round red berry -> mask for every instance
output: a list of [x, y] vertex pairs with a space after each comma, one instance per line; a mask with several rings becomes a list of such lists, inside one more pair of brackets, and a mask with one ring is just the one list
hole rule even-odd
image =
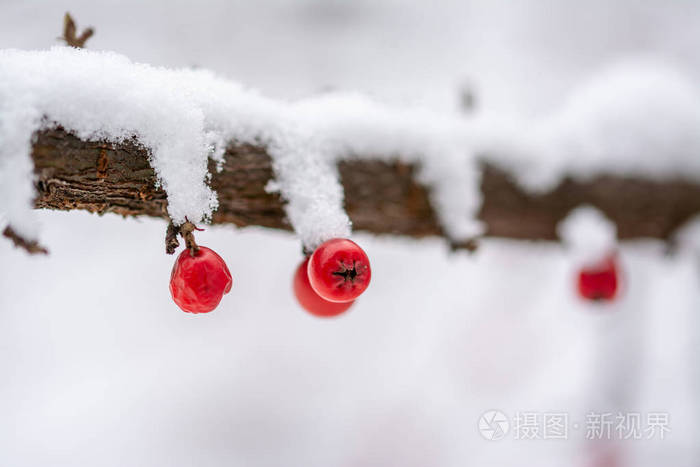
[[354, 302], [337, 303], [328, 301], [320, 297], [312, 288], [308, 276], [308, 268], [309, 258], [306, 258], [299, 266], [296, 270], [293, 281], [293, 287], [295, 295], [300, 305], [307, 311], [315, 316], [326, 317], [331, 317], [336, 316], [344, 312], [351, 307]]
[[600, 301], [609, 301], [614, 299], [617, 295], [619, 283], [619, 275], [617, 261], [615, 255], [611, 254], [602, 259], [600, 262], [583, 267], [578, 276], [578, 290], [581, 297], [587, 300]]
[[170, 291], [174, 301], [183, 311], [191, 313], [208, 313], [216, 308], [224, 295], [230, 291], [232, 286], [232, 277], [224, 261], [219, 255], [209, 248], [200, 246], [196, 255], [192, 256], [190, 249], [185, 249], [178, 257], [173, 268], [170, 281]]
[[308, 275], [311, 286], [321, 298], [333, 302], [347, 302], [355, 300], [369, 285], [371, 278], [371, 270], [369, 260], [365, 252], [355, 243], [348, 239], [336, 238], [327, 241], [320, 245], [312, 254], [308, 266]]

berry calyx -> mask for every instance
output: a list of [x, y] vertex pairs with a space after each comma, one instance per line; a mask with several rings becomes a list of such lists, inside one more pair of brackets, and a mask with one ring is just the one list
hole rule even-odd
[[619, 274], [616, 256], [614, 254], [610, 254], [597, 263], [586, 266], [579, 271], [578, 278], [578, 290], [581, 297], [587, 300], [596, 301], [611, 301], [616, 297], [618, 290]]
[[177, 258], [172, 271], [169, 288], [174, 302], [184, 311], [190, 313], [207, 313], [213, 311], [219, 304], [223, 296], [231, 290], [233, 279], [223, 259], [216, 253], [207, 247], [199, 246], [195, 254], [189, 249], [183, 250]]
[[293, 281], [293, 289], [296, 297], [300, 305], [308, 312], [313, 315], [321, 317], [331, 317], [336, 316], [344, 312], [352, 306], [353, 301], [341, 303], [331, 302], [324, 299], [317, 294], [310, 284], [308, 276], [308, 268], [309, 258], [306, 258], [299, 266], [296, 270]]
[[308, 277], [312, 288], [320, 297], [328, 301], [341, 303], [353, 301], [367, 289], [371, 279], [371, 270], [369, 260], [365, 252], [355, 243], [348, 239], [336, 238], [327, 241], [320, 245], [311, 255], [308, 265]]

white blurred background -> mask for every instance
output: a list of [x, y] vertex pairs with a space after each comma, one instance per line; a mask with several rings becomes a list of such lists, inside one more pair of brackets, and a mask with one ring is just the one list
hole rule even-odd
[[[0, 465], [7, 466], [525, 466], [697, 466], [700, 462], [698, 347], [700, 288], [697, 255], [687, 248], [670, 257], [659, 242], [636, 242], [622, 247], [625, 292], [616, 305], [602, 308], [579, 303], [574, 293], [571, 258], [559, 245], [487, 240], [476, 254], [450, 254], [442, 241], [356, 236], [373, 261], [373, 285], [347, 315], [330, 321], [313, 318], [297, 307], [291, 292], [291, 276], [300, 259], [300, 243], [290, 234], [259, 229], [209, 228], [197, 240], [223, 255], [234, 277], [234, 288], [215, 312], [201, 317], [184, 314], [170, 300], [167, 283], [174, 258], [163, 254], [164, 221], [45, 211], [42, 236], [52, 255], [32, 258], [0, 241]], [[692, 1], [452, 1], [349, 0], [201, 1], [0, 1], [0, 48], [44, 49], [56, 43], [64, 11], [71, 11], [80, 26], [96, 26], [89, 49], [116, 51], [152, 65], [207, 68], [278, 98], [296, 99], [332, 89], [360, 91], [395, 105], [417, 105], [457, 113], [463, 88], [475, 93], [476, 112], [528, 118], [543, 115], [560, 106], [573, 87], [601, 68], [629, 58], [651, 58], [700, 79], [700, 3]], [[480, 414], [492, 408], [513, 416], [518, 412], [567, 412], [572, 423], [567, 440], [516, 440], [512, 431], [502, 441], [486, 441], [476, 428]], [[664, 440], [629, 440], [611, 445], [586, 441], [586, 414], [605, 411], [669, 413], [671, 430]]]

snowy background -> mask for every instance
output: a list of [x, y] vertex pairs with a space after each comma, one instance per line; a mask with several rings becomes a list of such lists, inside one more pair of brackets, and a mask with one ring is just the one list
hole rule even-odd
[[[316, 320], [297, 307], [291, 292], [291, 276], [300, 259], [298, 239], [289, 234], [258, 229], [208, 228], [197, 240], [224, 256], [234, 277], [234, 288], [214, 314], [203, 316], [184, 315], [170, 300], [167, 283], [174, 258], [162, 254], [165, 222], [73, 213], [41, 212], [42, 238], [52, 255], [34, 259], [0, 241], [0, 375], [0, 465], [297, 466], [522, 466], [603, 465], [600, 452], [615, 451], [620, 466], [697, 466], [700, 461], [698, 346], [698, 255], [690, 241], [671, 257], [658, 242], [637, 242], [623, 246], [624, 294], [617, 304], [604, 308], [585, 306], [574, 297], [572, 255], [557, 245], [488, 240], [476, 254], [449, 254], [442, 241], [355, 236], [373, 261], [373, 285], [347, 315], [335, 320]], [[112, 50], [153, 65], [208, 68], [279, 99], [308, 97], [329, 90], [360, 91], [388, 104], [421, 106], [447, 114], [457, 114], [462, 87], [475, 91], [478, 114], [528, 120], [555, 112], [582, 81], [616, 63], [642, 59], [673, 69], [695, 82], [700, 78], [700, 5], [696, 2], [525, 2], [279, 1], [263, 2], [86, 2], [0, 1], [0, 48], [44, 49], [54, 44], [66, 9], [83, 25], [97, 27], [89, 49]], [[485, 440], [476, 428], [480, 414], [493, 408], [515, 416], [515, 412], [565, 412], [581, 427], [570, 430], [569, 440]], [[585, 416], [590, 412], [668, 412], [671, 431], [664, 440], [624, 441], [612, 447], [586, 441]]]

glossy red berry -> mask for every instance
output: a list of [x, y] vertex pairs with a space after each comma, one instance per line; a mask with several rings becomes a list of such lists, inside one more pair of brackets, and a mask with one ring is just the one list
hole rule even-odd
[[355, 300], [369, 285], [371, 278], [371, 270], [369, 260], [365, 252], [355, 243], [347, 239], [336, 238], [327, 241], [320, 245], [312, 254], [308, 266], [308, 275], [311, 286], [321, 298], [334, 302], [347, 302]]
[[614, 254], [610, 254], [597, 263], [586, 266], [579, 272], [578, 279], [578, 290], [581, 297], [587, 300], [600, 301], [610, 301], [614, 299], [618, 293], [619, 281], [619, 270], [616, 258]]
[[344, 312], [351, 307], [354, 302], [337, 303], [328, 301], [320, 297], [312, 288], [308, 276], [308, 268], [309, 258], [306, 258], [299, 266], [294, 274], [293, 287], [295, 295], [300, 305], [307, 311], [315, 316], [326, 317], [336, 316]]
[[170, 283], [170, 291], [174, 301], [183, 311], [191, 313], [208, 313], [216, 308], [224, 295], [230, 291], [232, 286], [232, 277], [223, 259], [211, 249], [200, 246], [197, 254], [192, 256], [189, 249], [185, 249], [178, 257], [172, 271]]

